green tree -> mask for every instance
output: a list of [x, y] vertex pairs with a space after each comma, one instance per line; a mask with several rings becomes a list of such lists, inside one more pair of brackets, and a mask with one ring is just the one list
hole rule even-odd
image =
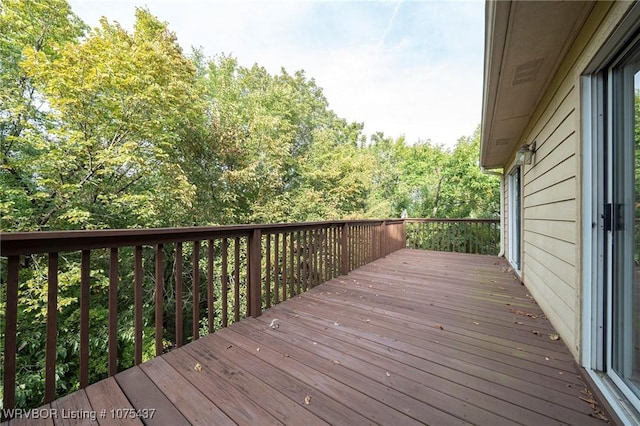
[[36, 190], [32, 197], [45, 201], [33, 216], [38, 229], [108, 228], [169, 226], [184, 223], [195, 190], [173, 158], [180, 143], [180, 130], [185, 124], [193, 99], [192, 85], [196, 73], [190, 61], [184, 57], [172, 33], [146, 10], [137, 9], [134, 34], [129, 34], [118, 25], [103, 19], [99, 28], [93, 30], [81, 44], [68, 43], [60, 48], [58, 57], [52, 59], [28, 47], [24, 66], [48, 101], [54, 126], [50, 126], [44, 134], [24, 135], [25, 145], [34, 151], [29, 166]]
[[36, 1], [4, 0], [0, 3], [0, 88], [0, 228], [4, 230], [34, 230], [39, 228], [34, 219], [47, 203], [47, 198], [41, 194], [33, 176], [39, 171], [31, 164], [40, 154], [39, 148], [31, 142], [35, 139], [44, 138], [48, 129], [55, 124], [47, 107], [47, 101], [36, 88], [32, 74], [24, 67], [25, 57], [35, 54], [48, 61], [57, 60], [61, 48], [67, 43], [74, 44], [87, 28], [73, 12], [65, 0]]
[[469, 218], [498, 218], [500, 211], [499, 179], [497, 176], [484, 174], [479, 166], [480, 130], [479, 125], [472, 135], [460, 138], [451, 156], [443, 174], [442, 200], [438, 210], [446, 217]]

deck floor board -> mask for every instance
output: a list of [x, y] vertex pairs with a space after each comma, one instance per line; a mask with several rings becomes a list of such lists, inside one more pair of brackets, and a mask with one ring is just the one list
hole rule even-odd
[[[404, 249], [330, 281], [264, 311], [262, 317], [246, 319], [53, 403], [53, 407], [72, 409], [135, 408], [156, 408], [154, 421], [142, 420], [148, 424], [267, 424], [344, 425], [365, 424], [592, 425], [605, 424], [592, 416], [593, 408], [580, 398], [586, 387], [571, 354], [562, 341], [549, 338], [556, 332], [504, 260], [493, 256], [456, 254]], [[97, 421], [101, 424], [115, 424], [107, 419]]]

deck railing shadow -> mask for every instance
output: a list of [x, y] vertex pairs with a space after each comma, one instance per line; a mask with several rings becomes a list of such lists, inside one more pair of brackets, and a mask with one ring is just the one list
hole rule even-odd
[[[3, 372], [2, 409], [36, 407], [210, 333], [248, 316], [259, 316], [262, 310], [404, 247], [489, 254], [496, 254], [499, 243], [498, 221], [471, 220], [391, 219], [387, 220], [339, 221], [304, 223], [130, 230], [74, 231], [1, 234], [0, 252], [2, 265], [0, 302], [5, 314], [0, 338]], [[25, 320], [34, 309], [39, 310], [41, 321], [31, 322]], [[24, 342], [26, 332], [42, 336], [37, 342]]]

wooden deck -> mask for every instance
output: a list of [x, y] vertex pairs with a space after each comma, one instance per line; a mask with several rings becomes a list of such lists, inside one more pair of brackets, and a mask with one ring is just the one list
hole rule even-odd
[[128, 423], [223, 425], [227, 424], [356, 425], [377, 424], [394, 425], [417, 424], [547, 425], [560, 424], [585, 425], [605, 424], [592, 416], [597, 405], [587, 403], [590, 398], [573, 360], [562, 341], [552, 339], [555, 332], [503, 259], [497, 257], [443, 253], [405, 249], [323, 284], [306, 293], [275, 306], [256, 319], [248, 319], [52, 403], [58, 414], [93, 413], [100, 424], [117, 424], [120, 417], [130, 417], [134, 408], [143, 416]]

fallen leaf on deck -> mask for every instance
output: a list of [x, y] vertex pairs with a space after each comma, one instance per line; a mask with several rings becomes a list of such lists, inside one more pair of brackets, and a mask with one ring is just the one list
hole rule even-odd
[[313, 342], [312, 341], [313, 345], [317, 345], [317, 342]]
[[259, 352], [260, 350], [259, 346], [256, 350], [256, 352]]
[[478, 325], [480, 325], [480, 323], [475, 321], [473, 321], [473, 324]]
[[198, 371], [199, 373], [202, 369], [202, 367], [200, 363], [196, 363], [196, 366], [195, 364], [194, 370]]
[[298, 318], [299, 316], [300, 315], [297, 314], [293, 315], [293, 318]]
[[335, 365], [340, 365], [340, 362], [337, 360], [331, 360], [331, 362]]
[[545, 357], [545, 360], [548, 361], [551, 359], [549, 357]]
[[232, 348], [232, 345], [229, 345], [225, 348], [228, 349]]
[[550, 334], [549, 336], [550, 340], [555, 341], [559, 340], [560, 338], [558, 334]]
[[522, 325], [524, 323], [520, 321], [514, 321], [514, 323], [518, 325]]
[[560, 375], [564, 375], [564, 373], [560, 371], [557, 373]]
[[542, 334], [540, 332], [536, 330], [532, 330], [531, 332], [536, 335], [539, 336]]
[[579, 396], [580, 399], [590, 404], [597, 404], [597, 403], [593, 397], [594, 396], [588, 395], [586, 397], [582, 396]]
[[311, 396], [307, 395], [304, 399], [304, 403], [307, 405], [309, 405], [311, 400]]
[[440, 328], [438, 329], [442, 330], [444, 329], [442, 325], [439, 323], [435, 323], [435, 327]]
[[593, 413], [589, 415], [592, 416], [598, 419], [603, 421], [607, 422], [610, 420], [603, 414], [605, 413], [600, 410], [598, 410]]
[[391, 377], [391, 374], [388, 372], [386, 372], [386, 376], [389, 377]]
[[270, 322], [269, 328], [274, 329], [280, 328], [279, 327], [278, 319], [272, 319], [271, 324]]
[[335, 326], [339, 326], [341, 324], [339, 322], [335, 322], [333, 323]]

